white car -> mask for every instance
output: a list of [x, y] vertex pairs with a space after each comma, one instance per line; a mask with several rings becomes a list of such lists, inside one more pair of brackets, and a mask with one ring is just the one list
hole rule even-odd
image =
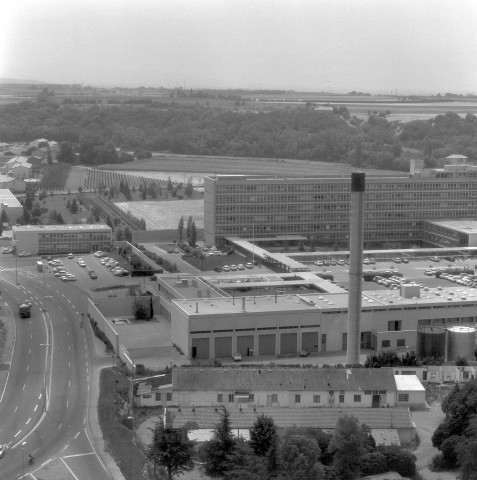
[[73, 253], [69, 253], [67, 257], [69, 259], [73, 259], [74, 258], [74, 254]]
[[324, 265], [323, 261], [319, 260], [312, 262], [317, 266], [322, 266]]
[[5, 445], [0, 445], [0, 457], [1, 459], [4, 455], [7, 448], [7, 445], [3, 444]]
[[237, 266], [238, 270], [244, 270], [244, 268], [245, 268], [243, 264], [238, 264]]
[[100, 257], [101, 257], [103, 253], [102, 251], [98, 251], [94, 253], [94, 256], [99, 258]]
[[74, 276], [65, 276], [61, 277], [61, 279], [63, 282], [70, 281], [76, 281], [76, 277]]
[[78, 263], [79, 266], [84, 268], [85, 266], [86, 268], [86, 263], [83, 261], [79, 262]]
[[20, 257], [26, 257], [31, 256], [31, 253], [27, 252], [19, 252], [18, 255]]
[[242, 357], [240, 353], [234, 353], [232, 356], [234, 361], [238, 362], [242, 360]]
[[251, 262], [247, 262], [245, 265], [245, 268], [249, 269], [253, 269], [253, 264]]

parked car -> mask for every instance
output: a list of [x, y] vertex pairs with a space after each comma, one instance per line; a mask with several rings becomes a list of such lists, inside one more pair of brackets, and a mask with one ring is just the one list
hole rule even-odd
[[2, 254], [9, 254], [13, 253], [13, 249], [11, 248], [3, 248], [2, 250]]
[[242, 357], [240, 353], [234, 353], [232, 356], [234, 361], [238, 362], [242, 360]]
[[253, 269], [253, 264], [254, 263], [248, 262], [245, 264], [245, 268], [249, 269]]
[[89, 277], [92, 279], [97, 279], [98, 277], [96, 273], [97, 272], [91, 271], [89, 273]]
[[213, 269], [217, 272], [222, 272], [222, 267], [218, 266]]
[[407, 263], [405, 264], [409, 263], [409, 259], [405, 257], [401, 257], [401, 263]]
[[222, 271], [226, 272], [230, 271], [230, 267], [228, 265], [224, 265], [223, 267], [222, 265]]
[[341, 266], [344, 266], [345, 264], [344, 260], [340, 259], [338, 261], [337, 259], [337, 264]]
[[74, 254], [73, 253], [69, 253], [67, 257], [69, 259], [73, 259], [74, 258]]
[[230, 266], [230, 270], [233, 271], [237, 271], [238, 268], [237, 265], [233, 264], [231, 265]]
[[395, 257], [394, 259], [393, 257], [393, 262], [397, 263], [401, 263], [401, 258], [399, 257]]
[[244, 268], [245, 268], [243, 264], [238, 264], [237, 266], [238, 270], [244, 270]]
[[430, 260], [436, 262], [440, 262], [440, 258], [437, 256], [432, 256], [431, 255]]
[[314, 265], [318, 266], [322, 266], [324, 265], [323, 261], [319, 260], [313, 262], [314, 264]]
[[61, 277], [61, 279], [63, 282], [70, 281], [76, 281], [76, 277], [74, 276], [65, 276]]
[[18, 255], [20, 257], [27, 257], [33, 255], [29, 252], [19, 252]]
[[307, 350], [303, 349], [300, 352], [300, 357], [305, 357], [309, 356], [309, 352]]
[[86, 263], [83, 261], [79, 262], [78, 263], [79, 266], [84, 268], [85, 266], [86, 268]]

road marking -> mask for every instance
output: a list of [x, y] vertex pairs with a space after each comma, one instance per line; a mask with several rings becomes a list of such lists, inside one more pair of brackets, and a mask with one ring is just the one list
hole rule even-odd
[[27, 420], [26, 424], [27, 426], [30, 422], [31, 420], [31, 417]]
[[15, 438], [20, 434], [22, 430], [20, 430], [14, 435], [14, 439]]
[[18, 406], [16, 406], [14, 410], [14, 412], [16, 412], [18, 408]]
[[62, 457], [65, 458], [72, 458], [84, 456], [91, 455], [95, 455], [95, 452], [86, 452], [88, 453], [75, 454]]
[[40, 401], [42, 397], [42, 395], [40, 392], [39, 399]]
[[69, 401], [67, 401], [67, 409], [69, 405]]
[[30, 366], [28, 364], [27, 367], [27, 371], [29, 371]]
[[87, 429], [85, 427], [85, 433], [88, 440], [92, 449], [95, 453], [98, 460], [106, 472], [108, 471], [101, 457], [97, 452], [92, 441], [92, 439], [90, 439]]
[[25, 390], [26, 384], [23, 385], [23, 390]]
[[64, 464], [65, 466], [74, 478], [75, 480], [79, 480], [79, 479], [73, 472], [64, 460], [62, 457], [61, 460]]
[[31, 354], [31, 350], [30, 348], [28, 353]]
[[75, 439], [79, 436], [81, 432], [79, 432], [74, 436], [74, 440]]
[[64, 446], [66, 447], [62, 447], [64, 448], [60, 450], [62, 451], [66, 450], [69, 446], [69, 443]]
[[58, 426], [58, 430], [62, 427], [62, 423]]
[[37, 404], [34, 409], [35, 413], [38, 408], [38, 404]]
[[68, 386], [69, 388], [71, 383], [69, 379]]

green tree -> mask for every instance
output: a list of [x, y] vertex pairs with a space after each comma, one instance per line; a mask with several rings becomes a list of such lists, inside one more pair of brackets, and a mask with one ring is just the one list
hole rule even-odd
[[359, 475], [359, 459], [366, 451], [363, 445], [363, 432], [356, 417], [345, 415], [338, 419], [329, 447], [329, 451], [334, 454], [333, 464], [341, 480], [355, 480]]
[[278, 435], [276, 426], [272, 417], [267, 416], [262, 412], [256, 419], [250, 431], [250, 445], [257, 456], [266, 456], [272, 446], [277, 439]]
[[179, 243], [181, 243], [183, 238], [184, 222], [184, 218], [182, 215], [181, 217], [178, 224], [178, 239]]
[[124, 233], [123, 229], [119, 227], [119, 228], [116, 229], [115, 233], [115, 237], [117, 241], [123, 241], [124, 239]]
[[127, 225], [124, 230], [124, 238], [127, 242], [132, 243], [133, 239], [133, 235], [131, 230]]
[[460, 480], [477, 480], [477, 437], [473, 437], [473, 438], [467, 441], [458, 452], [458, 459], [460, 466]]
[[162, 466], [166, 469], [168, 480], [170, 480], [175, 476], [180, 475], [186, 472], [193, 470], [194, 466], [192, 457], [193, 449], [193, 442], [188, 439], [188, 433], [186, 429], [180, 428], [165, 427], [161, 420], [156, 426], [154, 431], [153, 440], [147, 451], [147, 456], [154, 464], [154, 473], [156, 473], [156, 465]]
[[324, 469], [319, 460], [321, 455], [320, 449], [316, 440], [303, 435], [293, 434], [285, 434], [280, 450], [280, 469], [287, 480], [319, 480], [324, 478]]
[[193, 193], [193, 189], [192, 178], [189, 178], [185, 187], [184, 192], [186, 196], [190, 198], [191, 197]]
[[387, 446], [385, 447], [381, 447], [380, 451], [386, 458], [388, 469], [389, 470], [398, 472], [401, 476], [408, 477], [414, 477], [416, 471], [416, 467], [415, 463], [416, 459], [415, 455], [401, 447], [395, 446]]
[[170, 176], [169, 175], [167, 182], [166, 187], [169, 192], [172, 192], [173, 188], [173, 184]]
[[77, 199], [73, 199], [73, 202], [72, 200], [70, 210], [72, 214], [74, 214], [78, 213], [79, 209], [78, 204], [76, 200]]
[[57, 159], [59, 162], [72, 164], [76, 163], [76, 157], [74, 152], [73, 145], [71, 142], [67, 141], [62, 141], [59, 146], [59, 150], [57, 155]]
[[382, 453], [378, 452], [369, 452], [371, 453], [366, 453], [360, 457], [359, 462], [359, 466], [360, 472], [362, 476], [366, 476], [377, 475], [388, 471], [388, 467], [386, 457]]
[[196, 246], [197, 238], [197, 228], [195, 222], [193, 220], [190, 228], [190, 232], [189, 241], [190, 246], [194, 247]]
[[248, 443], [241, 438], [234, 440], [235, 443], [233, 453], [227, 457], [227, 463], [224, 474], [225, 480], [261, 480], [267, 478], [267, 470], [265, 464], [264, 459], [256, 456]]
[[203, 468], [205, 475], [216, 476], [222, 476], [226, 471], [229, 458], [234, 452], [235, 444], [231, 429], [230, 413], [224, 406], [220, 406], [221, 410], [219, 423], [215, 426], [211, 440], [204, 443], [200, 451], [200, 455], [204, 463]]

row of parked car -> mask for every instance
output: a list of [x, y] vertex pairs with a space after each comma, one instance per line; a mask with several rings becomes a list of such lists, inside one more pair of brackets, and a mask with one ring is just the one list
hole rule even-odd
[[[409, 280], [405, 278], [398, 276], [392, 276], [388, 278], [381, 276], [378, 275], [373, 278], [373, 281], [390, 289], [399, 289], [401, 285], [405, 284], [414, 283]], [[420, 285], [418, 286], [424, 287], [424, 285]]]
[[474, 288], [477, 288], [477, 275], [466, 274], [464, 273], [458, 274], [440, 273], [439, 277], [458, 284]]
[[215, 267], [215, 271], [220, 272], [225, 272], [241, 270], [248, 269], [253, 269], [253, 264], [252, 262], [248, 262], [244, 264], [237, 264], [219, 266]]

